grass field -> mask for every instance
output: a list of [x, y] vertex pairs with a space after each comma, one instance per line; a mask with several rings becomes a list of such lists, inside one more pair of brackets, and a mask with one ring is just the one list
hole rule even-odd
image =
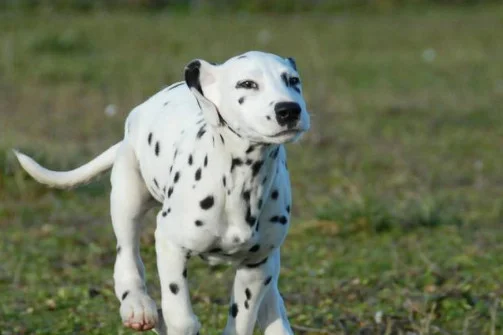
[[[124, 119], [129, 110], [168, 83], [181, 79], [184, 65], [195, 57], [217, 62], [253, 48], [295, 57], [304, 82], [305, 95], [312, 114], [313, 127], [300, 143], [288, 146], [289, 163], [294, 191], [293, 224], [283, 249], [281, 287], [296, 334], [503, 334], [503, 109], [503, 7], [491, 6], [472, 9], [404, 11], [386, 15], [290, 16], [182, 16], [99, 12], [85, 15], [46, 13], [31, 15], [0, 12], [0, 334], [133, 334], [121, 326], [112, 280], [115, 243], [108, 212], [108, 178], [70, 192], [47, 189], [30, 179], [14, 160], [9, 148], [20, 148], [54, 169], [64, 169], [83, 163], [121, 138]], [[211, 269], [197, 259], [190, 264], [192, 300], [203, 325], [202, 334], [219, 334], [225, 324], [233, 269], [222, 267]], [[159, 299], [153, 239], [153, 212], [142, 234], [144, 259], [151, 293]], [[107, 106], [117, 114], [106, 115]]]

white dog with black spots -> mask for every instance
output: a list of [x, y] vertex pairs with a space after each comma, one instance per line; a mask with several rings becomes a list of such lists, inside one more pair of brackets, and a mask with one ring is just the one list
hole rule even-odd
[[[25, 170], [39, 182], [55, 187], [65, 188], [80, 184], [111, 167], [111, 217], [117, 241], [117, 255], [114, 271], [115, 292], [121, 303], [120, 312], [124, 325], [137, 330], [155, 329], [159, 334], [180, 335], [197, 335], [201, 326], [191, 307], [187, 278], [187, 263], [191, 256], [198, 255], [211, 264], [232, 263], [237, 267], [230, 304], [228, 321], [224, 331], [225, 335], [252, 335], [256, 321], [267, 335], [293, 334], [277, 284], [280, 270], [280, 249], [290, 224], [291, 194], [284, 144], [298, 139], [311, 125], [294, 59], [253, 51], [234, 57], [219, 66], [200, 60], [191, 61], [185, 69], [185, 81], [171, 85], [132, 110], [126, 121], [124, 138], [92, 161], [72, 171], [58, 172], [45, 169], [27, 156], [16, 151], [17, 158]], [[145, 212], [161, 202], [155, 234], [157, 262], [162, 294], [162, 311], [158, 311], [156, 304], [147, 293], [144, 276], [144, 268], [139, 252], [139, 238], [140, 222]]]

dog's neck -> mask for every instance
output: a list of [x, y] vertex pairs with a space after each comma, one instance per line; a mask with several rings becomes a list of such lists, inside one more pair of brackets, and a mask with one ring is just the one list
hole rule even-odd
[[230, 222], [240, 222], [249, 229], [258, 229], [257, 219], [260, 215], [262, 208], [264, 202], [267, 198], [277, 173], [280, 159], [279, 155], [281, 144], [265, 144], [252, 142], [236, 133], [227, 127], [210, 127], [216, 140], [221, 141], [224, 164], [226, 171], [224, 185], [227, 198], [226, 205], [226, 212]]
[[249, 188], [258, 188], [263, 189], [268, 184], [267, 180], [271, 181], [273, 176], [276, 172], [278, 159], [277, 159], [281, 144], [259, 143], [253, 142], [237, 133], [225, 125], [220, 127], [209, 127], [216, 141], [219, 141], [224, 149], [226, 160], [229, 165], [227, 170], [230, 178], [229, 182], [236, 187]]
[[[271, 158], [276, 158], [280, 146], [280, 144], [266, 143], [260, 143], [251, 141], [235, 132], [234, 130], [227, 126], [226, 126], [211, 129], [215, 132], [215, 136], [220, 138], [225, 147], [225, 151], [229, 153], [234, 159], [240, 159], [243, 165], [252, 165], [256, 162], [264, 162], [271, 160]], [[237, 160], [235, 164], [240, 164]], [[275, 151], [276, 155], [274, 155]]]

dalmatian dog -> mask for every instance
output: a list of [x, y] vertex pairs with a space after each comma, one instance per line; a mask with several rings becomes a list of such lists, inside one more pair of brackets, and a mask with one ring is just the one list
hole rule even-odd
[[[280, 264], [280, 249], [290, 224], [291, 194], [284, 144], [298, 139], [311, 125], [302, 94], [301, 84], [294, 60], [267, 53], [253, 51], [231, 58], [219, 66], [199, 59], [191, 62], [185, 68], [185, 81], [176, 83], [162, 90], [132, 110], [126, 121], [124, 138], [90, 162], [71, 171], [59, 172], [46, 169], [24, 154], [14, 151], [22, 167], [39, 182], [55, 187], [66, 188], [86, 182], [95, 175], [111, 168], [111, 217], [117, 241], [117, 255], [114, 270], [115, 293], [121, 304], [120, 313], [125, 326], [138, 330], [155, 329], [159, 334], [180, 335], [199, 335], [200, 324], [192, 309], [189, 296], [187, 262], [191, 256], [197, 255], [211, 264], [230, 263], [235, 265], [236, 273], [231, 295], [228, 320], [224, 331], [225, 335], [251, 335], [257, 322], [266, 335], [293, 334], [278, 287]], [[157, 216], [155, 243], [162, 296], [161, 311], [147, 293], [144, 276], [144, 268], [139, 252], [139, 232], [142, 216], [157, 203], [163, 204]]]

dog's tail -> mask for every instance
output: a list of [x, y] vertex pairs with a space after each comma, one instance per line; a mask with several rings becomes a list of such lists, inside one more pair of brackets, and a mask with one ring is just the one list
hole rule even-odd
[[36, 180], [51, 187], [62, 188], [68, 188], [87, 182], [93, 177], [104, 171], [109, 169], [113, 164], [118, 150], [122, 142], [119, 142], [111, 147], [101, 154], [89, 162], [73, 170], [67, 171], [53, 171], [45, 168], [29, 157], [16, 150], [13, 150], [22, 167]]

